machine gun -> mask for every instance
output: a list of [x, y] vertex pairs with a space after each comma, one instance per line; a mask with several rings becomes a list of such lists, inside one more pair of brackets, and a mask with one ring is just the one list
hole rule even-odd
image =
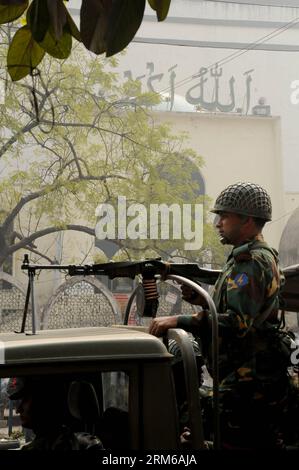
[[[31, 295], [32, 315], [32, 332], [35, 333], [36, 327], [34, 301], [34, 278], [36, 271], [45, 270], [58, 270], [66, 272], [70, 276], [106, 275], [111, 279], [118, 277], [125, 277], [133, 279], [137, 276], [141, 277], [144, 294], [143, 311], [141, 315], [155, 318], [159, 303], [158, 299], [159, 295], [157, 289], [157, 275], [164, 279], [170, 275], [174, 275], [183, 277], [199, 284], [202, 283], [210, 285], [214, 285], [221, 271], [217, 270], [202, 268], [197, 263], [171, 263], [162, 261], [161, 258], [148, 259], [136, 261], [111, 262], [102, 264], [80, 265], [40, 265], [30, 264], [28, 255], [25, 255], [21, 268], [28, 272], [28, 285], [21, 329], [21, 333], [25, 331], [25, 327], [29, 301]], [[281, 309], [290, 312], [299, 312], [299, 264], [282, 269], [286, 280], [281, 292]]]
[[139, 261], [109, 262], [109, 263], [86, 265], [35, 265], [29, 263], [28, 255], [25, 255], [21, 269], [26, 270], [29, 272], [39, 270], [58, 270], [65, 271], [71, 276], [80, 275], [78, 276], [97, 275], [106, 275], [111, 279], [118, 277], [127, 277], [133, 279], [138, 275], [146, 276], [159, 274], [160, 275], [175, 274], [212, 285], [217, 280], [220, 270], [213, 270], [199, 267], [197, 263], [171, 263], [162, 261], [161, 258], [147, 259]]
[[106, 275], [111, 279], [118, 277], [127, 277], [133, 279], [137, 276], [141, 276], [144, 293], [144, 302], [143, 315], [149, 317], [155, 318], [159, 303], [158, 299], [159, 297], [157, 289], [156, 276], [160, 275], [162, 279], [170, 275], [177, 275], [191, 280], [197, 283], [203, 283], [213, 285], [217, 279], [220, 271], [202, 268], [195, 263], [171, 263], [162, 261], [161, 258], [149, 259], [138, 261], [110, 262], [109, 263], [85, 265], [42, 265], [30, 264], [28, 255], [26, 253], [21, 268], [28, 272], [28, 284], [21, 330], [22, 334], [25, 330], [25, 327], [30, 297], [31, 295], [32, 315], [32, 331], [35, 335], [36, 327], [36, 323], [34, 301], [34, 279], [36, 271], [45, 270], [58, 270], [66, 272], [70, 276]]

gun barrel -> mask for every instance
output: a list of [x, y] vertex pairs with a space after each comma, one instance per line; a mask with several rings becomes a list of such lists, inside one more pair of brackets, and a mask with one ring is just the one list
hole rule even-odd
[[76, 275], [84, 275], [93, 274], [93, 270], [92, 266], [84, 265], [86, 266], [74, 265], [36, 265], [34, 264], [24, 263], [20, 266], [22, 270], [26, 270], [29, 272], [34, 272], [38, 270], [54, 270], [67, 271], [69, 275], [73, 276]]
[[70, 268], [72, 266], [68, 265], [44, 265], [26, 264], [26, 263], [21, 265], [21, 269], [24, 270], [36, 269], [37, 270], [41, 269], [42, 270], [50, 270], [54, 269], [61, 270], [66, 270]]

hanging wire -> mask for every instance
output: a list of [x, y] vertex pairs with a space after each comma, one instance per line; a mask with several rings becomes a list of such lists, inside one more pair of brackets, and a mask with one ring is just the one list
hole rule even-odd
[[[275, 37], [281, 34], [295, 25], [299, 22], [299, 16], [282, 26], [274, 30], [266, 35], [262, 37], [250, 44], [245, 48], [241, 50], [236, 51], [217, 61], [213, 63], [204, 69], [209, 70], [213, 69], [216, 65], [221, 66], [225, 65], [231, 62], [242, 55], [250, 51], [255, 49], [258, 45], [262, 44]], [[175, 83], [177, 88], [184, 85], [188, 83], [199, 76], [199, 74], [195, 73]], [[166, 87], [157, 93], [164, 93], [169, 91], [172, 87]]]

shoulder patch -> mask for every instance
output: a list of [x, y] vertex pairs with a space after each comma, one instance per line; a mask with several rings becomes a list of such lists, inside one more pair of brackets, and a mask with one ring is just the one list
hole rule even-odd
[[246, 285], [249, 283], [249, 279], [247, 274], [245, 273], [239, 273], [233, 278], [229, 277], [227, 283], [228, 290], [235, 289], [237, 289]]
[[246, 273], [240, 273], [236, 275], [234, 279], [235, 284], [239, 287], [242, 287], [248, 284], [249, 283], [249, 279]]

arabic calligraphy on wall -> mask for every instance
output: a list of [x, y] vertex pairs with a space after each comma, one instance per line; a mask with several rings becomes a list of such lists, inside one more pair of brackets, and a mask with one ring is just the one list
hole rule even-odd
[[[238, 110], [244, 114], [248, 114], [251, 98], [251, 91], [252, 73], [254, 69], [248, 70], [243, 73], [244, 83], [241, 85], [243, 89], [239, 91], [242, 96], [242, 102], [238, 105], [236, 102], [236, 91], [235, 93], [236, 80], [233, 74], [227, 82], [222, 77], [223, 72], [222, 68], [217, 63], [211, 67], [200, 67], [199, 72], [192, 77], [192, 86], [186, 91], [185, 96], [186, 102], [196, 107], [196, 109], [202, 109], [211, 112], [219, 111], [228, 113], [233, 111]], [[158, 87], [164, 77], [165, 73], [155, 73], [155, 66], [153, 62], [147, 62], [146, 67], [148, 73], [134, 77], [131, 69], [124, 71], [124, 77], [128, 80], [136, 80], [141, 81], [145, 80], [148, 91], [158, 93]], [[168, 85], [167, 90], [169, 106], [169, 111], [173, 111], [176, 87], [176, 72], [177, 64], [168, 69]], [[222, 102], [220, 96], [225, 94], [228, 88], [229, 98], [227, 103]], [[213, 95], [208, 100], [208, 94]]]

